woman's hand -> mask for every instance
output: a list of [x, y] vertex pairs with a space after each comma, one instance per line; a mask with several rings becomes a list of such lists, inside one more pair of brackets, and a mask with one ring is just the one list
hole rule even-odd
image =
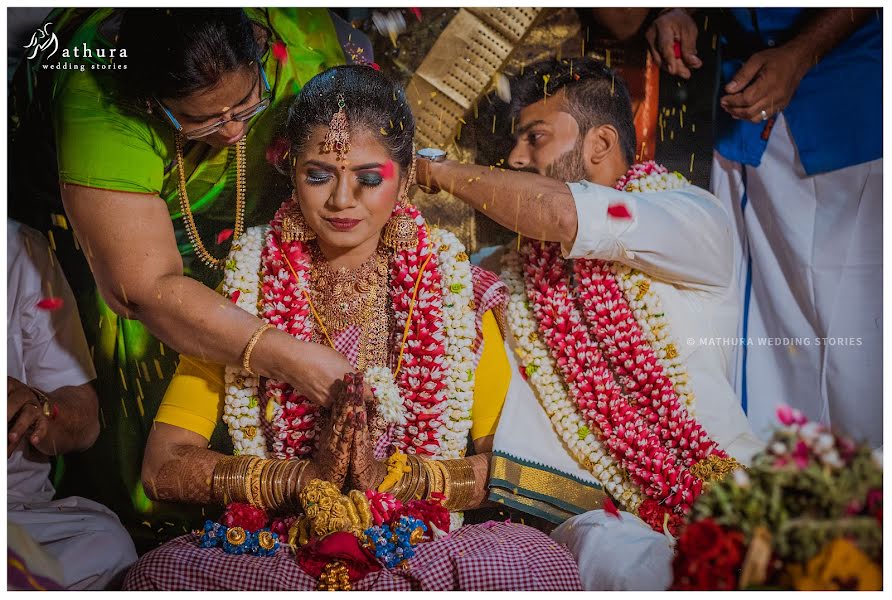
[[387, 474], [387, 466], [374, 458], [375, 441], [372, 437], [369, 430], [369, 406], [374, 406], [373, 400], [369, 391], [360, 386], [354, 396], [353, 419], [353, 447], [351, 461], [350, 484], [351, 488], [363, 492], [369, 489], [377, 489]]
[[292, 377], [285, 379], [293, 385], [296, 391], [306, 397], [312, 402], [323, 407], [330, 407], [340, 385], [347, 374], [353, 372], [353, 367], [350, 363], [342, 354], [327, 346], [308, 342], [303, 342], [299, 352], [294, 354], [295, 370]]
[[323, 420], [318, 448], [314, 458], [307, 467], [302, 480], [306, 482], [317, 479], [328, 481], [342, 489], [346, 480], [351, 460], [351, 452], [353, 444], [353, 418], [354, 408], [351, 394], [352, 390], [351, 383], [353, 375], [348, 373], [327, 416]]

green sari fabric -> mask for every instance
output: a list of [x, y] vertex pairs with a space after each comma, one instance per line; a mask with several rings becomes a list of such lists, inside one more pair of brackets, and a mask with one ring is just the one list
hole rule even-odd
[[[60, 495], [85, 495], [114, 509], [131, 533], [142, 551], [203, 522], [204, 509], [192, 509], [149, 501], [139, 479], [143, 453], [156, 411], [179, 357], [153, 337], [140, 322], [117, 317], [104, 302], [86, 268], [86, 262], [64, 219], [55, 216], [50, 238], [77, 295], [79, 309], [98, 375], [102, 432], [95, 446], [83, 454], [58, 460], [53, 478]], [[173, 129], [168, 123], [127, 102], [116, 89], [116, 70], [91, 65], [109, 65], [108, 59], [61, 59], [87, 65], [85, 70], [46, 71], [39, 58], [22, 66], [30, 71], [19, 81], [19, 97], [45, 95], [42, 105], [53, 125], [60, 183], [160, 196], [167, 204], [187, 273], [214, 288], [223, 276], [207, 269], [195, 258], [183, 228], [179, 206]], [[266, 223], [290, 192], [290, 181], [269, 162], [266, 152], [279, 135], [289, 104], [307, 80], [321, 71], [346, 61], [330, 15], [326, 9], [247, 8], [249, 18], [269, 32], [268, 48], [261, 59], [271, 87], [271, 106], [252, 120], [247, 137], [247, 163], [246, 226]], [[216, 150], [199, 142], [188, 142], [184, 149], [187, 192], [200, 234], [212, 254], [223, 256], [230, 242], [215, 244], [218, 232], [234, 226], [236, 172], [235, 147]], [[119, 12], [110, 8], [90, 10], [60, 8], [47, 17], [60, 39], [60, 48], [112, 48]], [[217, 431], [211, 443], [224, 451], [229, 443], [224, 427]], [[271, 50], [274, 42], [284, 42], [288, 56], [279, 61]], [[22, 197], [9, 202], [27, 202]], [[20, 122], [13, 116], [13, 128]]]

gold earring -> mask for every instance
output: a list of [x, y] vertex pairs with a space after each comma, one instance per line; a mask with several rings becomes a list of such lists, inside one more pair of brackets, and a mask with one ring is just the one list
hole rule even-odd
[[418, 243], [418, 239], [417, 226], [414, 219], [404, 212], [401, 214], [391, 217], [385, 226], [383, 234], [383, 243], [389, 248], [396, 250], [416, 249]]
[[413, 156], [409, 174], [405, 187], [401, 193], [397, 209], [401, 213], [389, 219], [384, 229], [383, 236], [383, 241], [386, 246], [392, 249], [399, 250], [415, 249], [418, 244], [418, 236], [417, 225], [414, 219], [403, 210], [410, 205], [408, 194], [409, 189], [414, 181], [416, 169], [416, 162], [413, 145]]
[[302, 213], [296, 201], [286, 210], [282, 218], [281, 229], [281, 238], [284, 243], [290, 243], [296, 241], [305, 242], [316, 238], [316, 233], [308, 226]]

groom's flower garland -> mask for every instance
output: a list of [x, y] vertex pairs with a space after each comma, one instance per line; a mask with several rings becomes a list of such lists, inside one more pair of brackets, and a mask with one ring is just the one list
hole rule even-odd
[[[654, 295], [641, 304], [651, 292], [648, 283], [634, 286], [635, 313], [630, 307], [631, 286], [625, 288], [605, 262], [585, 260], [573, 261], [577, 283], [573, 286], [557, 245], [529, 241], [521, 250], [523, 257], [510, 253], [503, 276], [511, 291], [509, 317], [531, 382], [562, 437], [580, 461], [592, 471], [614, 497], [632, 511], [640, 504], [640, 492], [650, 498], [647, 514], [650, 524], [660, 530], [664, 511], [654, 509], [658, 503], [684, 514], [702, 489], [702, 481], [690, 473], [689, 468], [711, 454], [725, 457], [684, 409], [677, 394], [686, 392], [686, 373], [674, 353], [665, 351], [672, 344], [664, 325], [646, 310], [659, 305]], [[616, 186], [621, 189], [641, 189], [640, 178], [649, 177], [646, 189], [671, 189], [680, 179], [652, 163], [634, 167]], [[657, 338], [664, 343], [657, 354], [647, 342]], [[555, 382], [557, 370], [563, 375], [563, 382]], [[634, 283], [647, 281], [642, 274]], [[651, 326], [647, 329], [638, 324], [642, 321]], [[667, 180], [657, 188], [660, 178]]]
[[[463, 454], [473, 400], [474, 358], [470, 350], [475, 336], [475, 314], [471, 306], [473, 283], [470, 264], [459, 241], [452, 234], [436, 230], [429, 236], [421, 215], [412, 206], [408, 209], [418, 225], [419, 244], [416, 249], [396, 252], [391, 263], [391, 295], [400, 335], [408, 317], [411, 298], [416, 298], [398, 382], [387, 367], [370, 366], [365, 375], [379, 403], [379, 414], [398, 429], [393, 443], [402, 451], [453, 459]], [[258, 313], [258, 271], [262, 276], [261, 315], [270, 323], [301, 340], [310, 341], [314, 325], [304, 291], [309, 282], [310, 257], [302, 242], [280, 243], [281, 218], [278, 214], [269, 228], [251, 228], [241, 242], [235, 244], [226, 270], [225, 291], [240, 307], [254, 314]], [[271, 454], [279, 459], [310, 454], [316, 434], [318, 409], [282, 381], [265, 380], [265, 419], [261, 419], [261, 406], [257, 379], [238, 367], [227, 367], [225, 418], [237, 453], [267, 456], [266, 438], [272, 439]], [[415, 286], [421, 267], [425, 267], [416, 292]], [[294, 273], [282, 258], [285, 251]], [[429, 258], [437, 258], [436, 266], [427, 264]], [[265, 230], [266, 244], [260, 246]]]
[[521, 256], [516, 252], [507, 252], [503, 258], [505, 268], [500, 276], [509, 289], [507, 317], [517, 347], [516, 352], [521, 360], [525, 376], [537, 393], [537, 397], [556, 430], [577, 461], [587, 469], [617, 501], [633, 512], [643, 499], [637, 487], [630, 483], [628, 475], [618, 464], [586, 423], [568, 392], [567, 383], [562, 377], [556, 361], [539, 334], [537, 321], [526, 295]]

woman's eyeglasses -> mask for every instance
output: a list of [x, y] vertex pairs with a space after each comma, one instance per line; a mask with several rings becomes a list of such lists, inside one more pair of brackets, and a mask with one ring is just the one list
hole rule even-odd
[[189, 131], [184, 131], [182, 126], [167, 107], [156, 98], [154, 98], [155, 102], [160, 106], [164, 113], [175, 129], [187, 139], [192, 140], [198, 139], [215, 133], [221, 129], [228, 123], [232, 121], [243, 122], [248, 120], [267, 108], [271, 104], [270, 86], [264, 70], [258, 59], [259, 76], [264, 88], [262, 95], [265, 96], [256, 104], [242, 111], [233, 114], [231, 118], [221, 120], [211, 125], [202, 127]]

